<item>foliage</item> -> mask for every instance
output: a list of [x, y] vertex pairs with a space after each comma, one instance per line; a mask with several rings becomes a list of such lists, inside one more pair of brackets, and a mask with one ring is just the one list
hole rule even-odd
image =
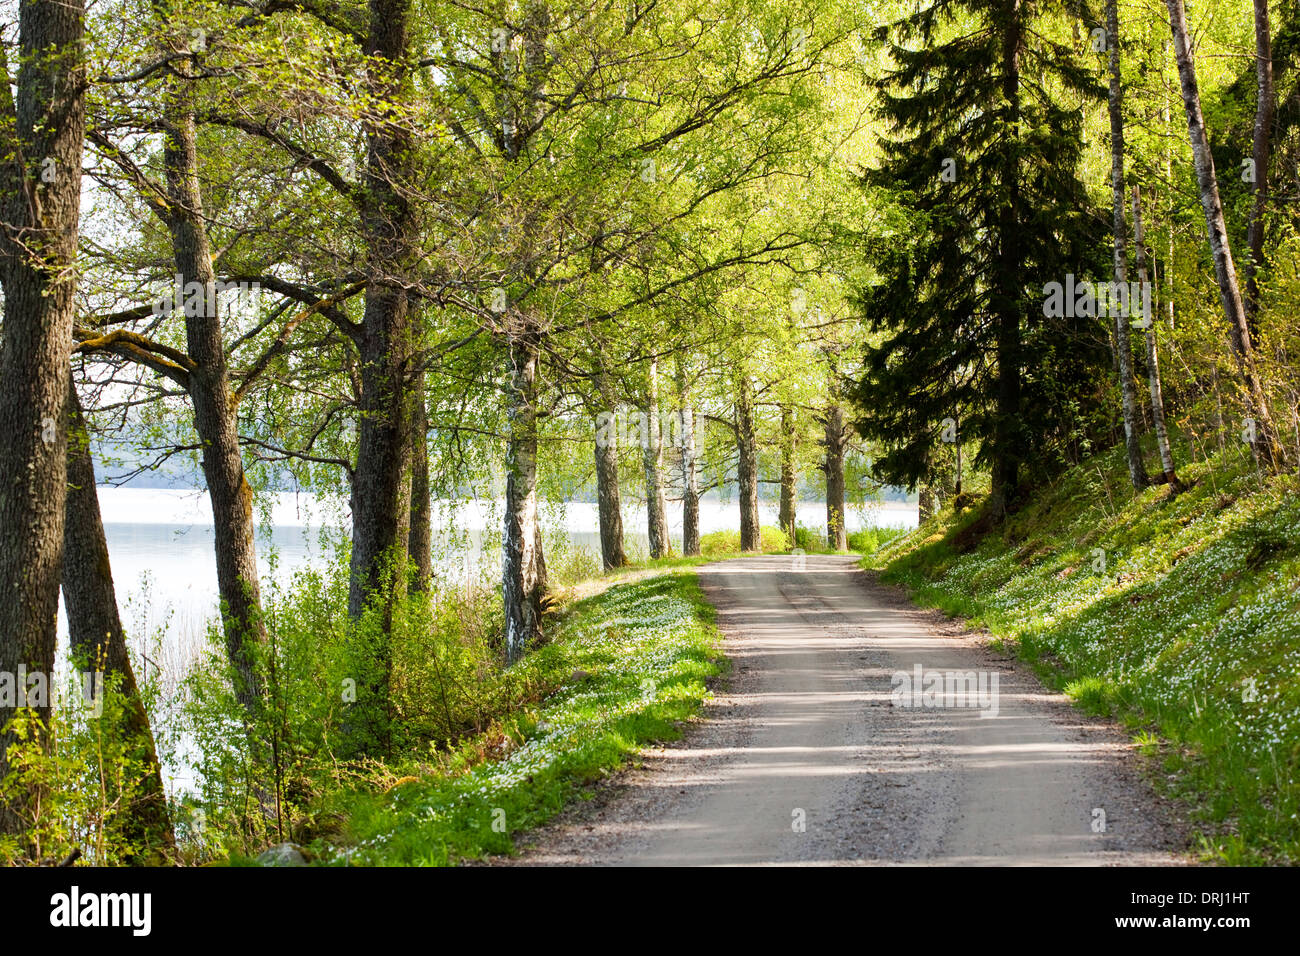
[[[701, 552], [706, 557], [717, 557], [742, 553], [740, 543], [740, 531], [724, 530], [701, 536]], [[788, 536], [778, 528], [767, 526], [760, 526], [760, 544], [762, 553], [776, 553], [788, 551], [791, 546]]]
[[513, 700], [491, 713], [480, 733], [371, 771], [328, 801], [337, 824], [314, 842], [315, 856], [324, 862], [370, 865], [440, 865], [513, 849], [512, 834], [544, 822], [574, 795], [579, 784], [617, 768], [646, 741], [675, 738], [678, 723], [694, 714], [707, 694], [705, 681], [719, 670], [718, 638], [711, 611], [690, 571], [663, 574], [617, 585], [568, 609], [554, 639], [507, 673]]
[[1095, 425], [1090, 405], [1104, 362], [1104, 332], [1090, 316], [1045, 317], [1041, 295], [1046, 283], [1094, 273], [1102, 234], [1080, 174], [1084, 151], [1082, 116], [1102, 93], [1092, 66], [1057, 35], [1054, 5], [1007, 9], [1001, 2], [928, 2], [876, 34], [889, 45], [895, 66], [878, 78], [882, 115], [888, 122], [881, 160], [862, 177], [876, 202], [897, 203], [907, 223], [869, 240], [866, 253], [877, 274], [855, 297], [865, 324], [880, 341], [868, 345], [864, 372], [853, 391], [863, 435], [884, 444], [873, 473], [881, 481], [913, 488], [936, 477], [935, 454], [958, 436], [977, 442], [978, 461], [1014, 483], [1022, 466], [1042, 478], [1061, 462], [1077, 458], [1079, 438]]
[[865, 555], [870, 555], [907, 533], [905, 529], [889, 527], [870, 527], [848, 534], [848, 541], [849, 550]]
[[[21, 839], [0, 834], [0, 865], [26, 864], [51, 865], [74, 860], [88, 865], [113, 866], [145, 857], [144, 847], [132, 839], [123, 810], [139, 797], [153, 768], [141, 757], [138, 746], [119, 731], [129, 702], [121, 690], [121, 675], [70, 674], [44, 728], [33, 709], [19, 709], [10, 723], [19, 742], [10, 749], [10, 772], [0, 783], [0, 797], [24, 808], [24, 831]], [[156, 686], [145, 687], [144, 700], [156, 698]]]

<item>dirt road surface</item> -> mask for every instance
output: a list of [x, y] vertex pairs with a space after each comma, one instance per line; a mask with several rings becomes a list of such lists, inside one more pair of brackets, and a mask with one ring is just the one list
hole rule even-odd
[[[914, 609], [896, 590], [870, 581], [846, 556], [766, 557], [737, 559], [700, 568], [701, 583], [716, 608], [733, 669], [680, 742], [647, 751], [642, 764], [598, 786], [595, 797], [565, 812], [552, 824], [522, 838], [518, 864], [705, 865], [819, 864], [1142, 865], [1181, 863], [1185, 828], [1142, 780], [1126, 736], [1108, 723], [1084, 717], [1060, 695], [1047, 691], [1024, 666], [988, 647], [985, 640], [933, 612]], [[937, 671], [945, 684], [928, 683]]]

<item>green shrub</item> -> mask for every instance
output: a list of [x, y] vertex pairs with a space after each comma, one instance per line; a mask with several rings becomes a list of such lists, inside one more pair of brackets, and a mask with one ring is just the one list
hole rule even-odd
[[780, 528], [764, 526], [760, 528], [760, 542], [762, 551], [766, 553], [775, 552], [784, 552], [791, 550], [791, 543], [788, 535]]
[[797, 525], [795, 531], [795, 547], [809, 553], [827, 550], [826, 535], [819, 530], [812, 529], [802, 525]]
[[721, 657], [713, 611], [700, 590], [695, 575], [688, 571], [658, 575], [613, 586], [568, 608], [554, 627], [554, 639], [510, 669], [523, 685], [554, 688], [550, 693], [519, 702], [484, 731], [422, 760], [390, 765], [385, 779], [376, 774], [370, 787], [337, 796], [341, 824], [310, 848], [322, 864], [441, 865], [513, 849], [513, 834], [548, 821], [577, 792], [580, 782], [598, 778], [636, 753], [643, 742], [679, 737], [678, 723], [694, 715], [709, 692], [705, 680], [719, 672]]
[[847, 537], [848, 547], [850, 551], [866, 555], [875, 553], [876, 551], [901, 537], [907, 533], [907, 529], [888, 527], [873, 527], [850, 533]]
[[[9, 750], [9, 773], [0, 783], [0, 799], [13, 803], [23, 821], [21, 838], [0, 836], [0, 865], [26, 864], [51, 865], [68, 858], [76, 850], [83, 861], [96, 866], [113, 866], [153, 857], [141, 834], [133, 834], [124, 809], [143, 796], [154, 768], [135, 738], [124, 731], [131, 702], [121, 690], [121, 674], [87, 677], [86, 672], [71, 673], [44, 726], [34, 710], [19, 709], [9, 724], [16, 741]], [[142, 690], [147, 703], [153, 696], [153, 687]]]
[[[701, 553], [705, 556], [721, 556], [741, 553], [739, 531], [724, 530], [704, 535], [701, 539]], [[760, 550], [765, 553], [778, 553], [790, 550], [791, 544], [788, 536], [779, 528], [764, 525], [760, 529]]]
[[269, 842], [307, 841], [330, 821], [320, 814], [327, 794], [392, 777], [388, 767], [456, 745], [463, 737], [486, 730], [497, 718], [555, 689], [530, 679], [525, 671], [502, 667], [500, 599], [495, 589], [466, 585], [401, 596], [391, 606], [390, 640], [384, 641], [384, 609], [370, 606], [356, 621], [347, 616], [348, 564], [344, 554], [327, 568], [304, 568], [285, 586], [271, 586], [264, 602], [268, 640], [259, 663], [265, 686], [265, 706], [256, 719], [249, 719], [235, 699], [220, 626], [212, 627], [208, 652], [183, 681], [182, 731], [193, 744], [200, 787], [192, 801], [204, 835], [188, 849], [200, 859], [254, 853]]

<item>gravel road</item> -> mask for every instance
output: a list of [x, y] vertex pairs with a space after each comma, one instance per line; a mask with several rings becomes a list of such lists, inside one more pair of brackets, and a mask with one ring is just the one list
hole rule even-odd
[[[1110, 724], [1082, 716], [1060, 695], [1047, 691], [1026, 667], [986, 646], [988, 641], [934, 612], [917, 610], [894, 589], [876, 584], [846, 556], [768, 557], [731, 560], [700, 568], [701, 583], [716, 608], [733, 668], [681, 741], [646, 751], [641, 764], [597, 786], [595, 795], [519, 841], [524, 853], [500, 863], [650, 865], [851, 864], [1151, 865], [1184, 863], [1185, 826], [1142, 780], [1126, 736]], [[929, 683], [936, 671], [945, 684]]]

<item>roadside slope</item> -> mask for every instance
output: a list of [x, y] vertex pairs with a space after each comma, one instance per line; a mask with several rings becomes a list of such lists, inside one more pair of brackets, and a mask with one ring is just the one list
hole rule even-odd
[[336, 829], [312, 844], [313, 857], [330, 864], [395, 865], [447, 865], [512, 850], [512, 835], [542, 824], [583, 791], [584, 785], [622, 766], [646, 742], [674, 738], [679, 724], [695, 713], [708, 692], [705, 681], [719, 671], [720, 657], [712, 610], [689, 572], [660, 570], [592, 584], [552, 624], [551, 639], [511, 669], [509, 695], [482, 731], [406, 765], [407, 772], [381, 791], [358, 791], [344, 798], [342, 819]]
[[1294, 476], [1264, 481], [1241, 451], [1179, 467], [1190, 489], [1173, 497], [1164, 485], [1133, 494], [1120, 448], [1087, 461], [1040, 494], [993, 532], [979, 537], [965, 532], [973, 513], [955, 519], [950, 510], [867, 560], [886, 580], [909, 586], [915, 598], [986, 628], [1092, 713], [1119, 716], [1148, 753], [1162, 757], [1165, 788], [1191, 804], [1203, 855], [1231, 863], [1296, 863], [1300, 858], [1300, 502]]

